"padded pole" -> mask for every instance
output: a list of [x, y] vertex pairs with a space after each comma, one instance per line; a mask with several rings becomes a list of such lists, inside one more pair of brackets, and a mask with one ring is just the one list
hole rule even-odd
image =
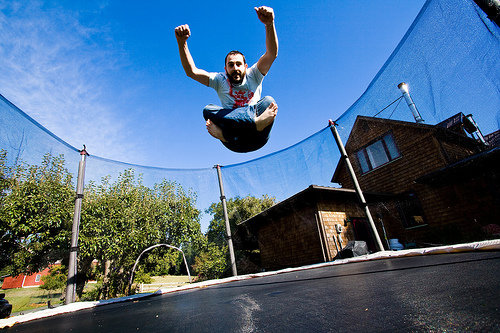
[[75, 204], [73, 220], [71, 244], [69, 262], [65, 304], [69, 304], [75, 302], [76, 295], [77, 263], [78, 242], [80, 221], [84, 187], [84, 181], [86, 161], [86, 157], [88, 154], [84, 145], [84, 149], [80, 151], [81, 159], [79, 164], [77, 184]]
[[353, 168], [339, 134], [336, 128], [336, 124], [331, 120], [329, 122], [331, 130], [336, 142], [342, 157], [346, 163], [357, 194], [363, 208], [368, 219], [373, 234], [375, 238], [377, 247], [378, 247], [379, 251], [383, 251], [384, 248], [377, 230], [368, 206], [361, 189]]
[[221, 197], [220, 196], [222, 204], [225, 222], [228, 241], [228, 245], [230, 254], [230, 258], [233, 276], [237, 276], [237, 271], [235, 258], [232, 240], [230, 225], [228, 217], [226, 200], [225, 196], [224, 191], [222, 180], [220, 165], [216, 165], [217, 172]]

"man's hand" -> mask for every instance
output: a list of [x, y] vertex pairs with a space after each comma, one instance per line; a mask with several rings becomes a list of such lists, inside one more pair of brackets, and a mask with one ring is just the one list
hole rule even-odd
[[264, 6], [260, 6], [262, 7], [256, 7], [254, 8], [261, 22], [265, 24], [266, 26], [272, 24], [274, 21], [274, 12], [272, 8]]
[[188, 25], [186, 24], [184, 25], [182, 25], [175, 28], [175, 33], [176, 37], [179, 42], [183, 42], [187, 40], [190, 36], [190, 29]]

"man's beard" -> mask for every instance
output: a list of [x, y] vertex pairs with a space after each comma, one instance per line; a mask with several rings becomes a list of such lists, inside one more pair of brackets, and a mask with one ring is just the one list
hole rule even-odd
[[[245, 73], [240, 74], [236, 74], [238, 73], [236, 71], [231, 74], [233, 75], [230, 75], [226, 70], [226, 74], [231, 84], [235, 85], [239, 85], [242, 83], [245, 76]], [[237, 76], [235, 75], [239, 75], [240, 79], [235, 79], [234, 76]]]

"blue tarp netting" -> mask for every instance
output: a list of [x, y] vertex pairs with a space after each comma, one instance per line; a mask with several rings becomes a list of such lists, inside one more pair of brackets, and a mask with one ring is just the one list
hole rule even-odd
[[[426, 124], [435, 124], [459, 112], [474, 114], [475, 119], [484, 133], [490, 133], [500, 128], [500, 30], [472, 0], [428, 0], [407, 33], [361, 97], [337, 120], [342, 138], [345, 143], [357, 115], [373, 116], [401, 95], [396, 85], [401, 82], [407, 82], [415, 102]], [[267, 194], [282, 200], [311, 185], [333, 185], [330, 181], [340, 156], [331, 132], [328, 126], [291, 147], [252, 161], [221, 167], [226, 197]], [[68, 168], [76, 175], [80, 156], [78, 150], [58, 138], [1, 96], [0, 101], [0, 147], [8, 152], [8, 163], [14, 164], [21, 160], [29, 164], [39, 164], [45, 154], [64, 155]], [[145, 185], [150, 186], [165, 179], [175, 181], [188, 190], [196, 192], [198, 209], [205, 210], [211, 203], [219, 201], [219, 193], [216, 170], [210, 165], [205, 169], [167, 169], [129, 164], [90, 155], [87, 161], [86, 181], [97, 181], [106, 176], [116, 177], [123, 170], [133, 168], [136, 174], [141, 174]], [[414, 121], [404, 101], [385, 109], [378, 117], [409, 121]]]

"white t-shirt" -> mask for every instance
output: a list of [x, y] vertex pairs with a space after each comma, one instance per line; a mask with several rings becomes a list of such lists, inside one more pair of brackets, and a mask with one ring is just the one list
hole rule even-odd
[[262, 83], [264, 76], [258, 69], [256, 63], [253, 66], [247, 69], [245, 77], [240, 85], [232, 85], [228, 79], [226, 73], [209, 73], [209, 87], [215, 89], [221, 101], [223, 109], [233, 109], [244, 106], [257, 104], [261, 97], [262, 87]]

